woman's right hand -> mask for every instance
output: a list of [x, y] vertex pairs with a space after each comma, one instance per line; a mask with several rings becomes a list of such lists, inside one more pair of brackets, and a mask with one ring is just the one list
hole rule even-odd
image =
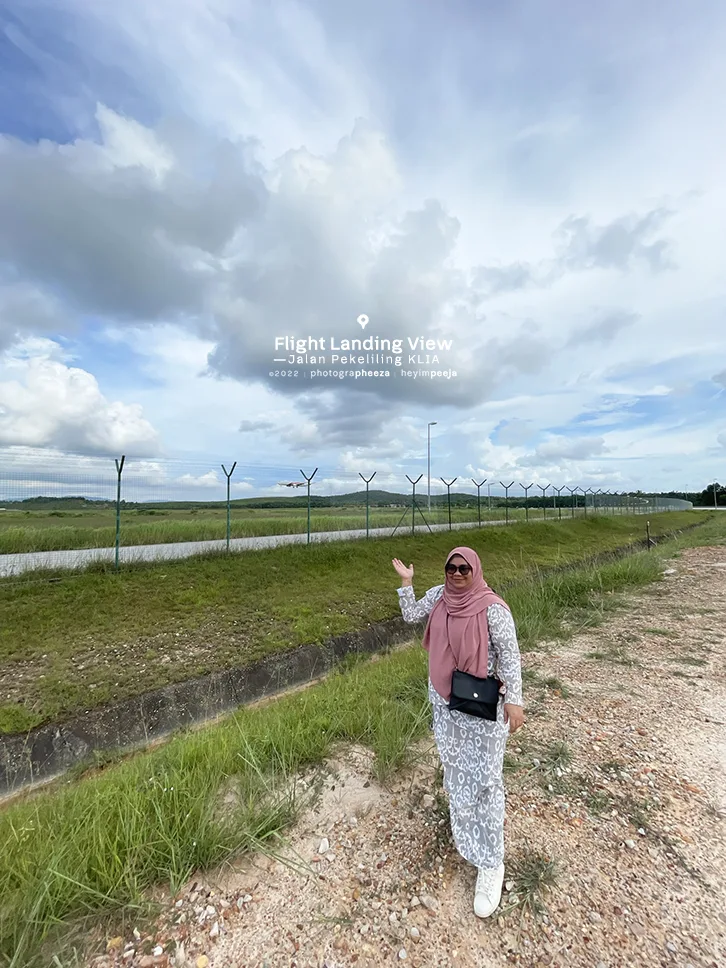
[[394, 568], [402, 580], [410, 582], [412, 581], [414, 574], [413, 564], [411, 564], [407, 567], [402, 561], [393, 557], [392, 562]]

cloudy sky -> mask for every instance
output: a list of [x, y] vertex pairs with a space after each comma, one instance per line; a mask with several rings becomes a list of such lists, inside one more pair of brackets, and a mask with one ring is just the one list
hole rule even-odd
[[[218, 460], [237, 461], [239, 494], [261, 478], [242, 469], [264, 464], [272, 478], [319, 466], [321, 487], [343, 485], [377, 469], [377, 483], [390, 486], [426, 470], [426, 425], [432, 427], [432, 475], [619, 489], [700, 489], [715, 477], [726, 478], [726, 182], [723, 177], [726, 8], [719, 0], [626, 2], [443, 0], [302, 0], [129, 0], [116, 4], [78, 0], [0, 1], [0, 442], [6, 466], [62, 467], [108, 468], [114, 456], [203, 497], [223, 479]], [[451, 339], [441, 364], [457, 371], [457, 378], [339, 380], [270, 378], [275, 335]]]

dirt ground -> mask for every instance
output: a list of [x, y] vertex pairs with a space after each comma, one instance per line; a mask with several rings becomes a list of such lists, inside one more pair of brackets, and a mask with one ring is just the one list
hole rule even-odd
[[[384, 790], [374, 782], [368, 750], [348, 748], [326, 767], [321, 798], [290, 834], [283, 863], [260, 855], [218, 872], [197, 875], [172, 899], [152, 935], [111, 939], [109, 953], [90, 962], [93, 968], [165, 966], [183, 968], [372, 968], [398, 963], [424, 968], [485, 968], [502, 965], [613, 968], [663, 966], [723, 968], [726, 958], [726, 547], [690, 549], [669, 563], [664, 582], [627, 598], [625, 608], [606, 613], [603, 624], [524, 655], [526, 726], [509, 741], [507, 759], [506, 886], [498, 917], [480, 922], [472, 910], [475, 871], [452, 848], [432, 737], [417, 748], [414, 765]], [[529, 910], [532, 885], [550, 861], [556, 865], [553, 887], [541, 893], [541, 911]]]

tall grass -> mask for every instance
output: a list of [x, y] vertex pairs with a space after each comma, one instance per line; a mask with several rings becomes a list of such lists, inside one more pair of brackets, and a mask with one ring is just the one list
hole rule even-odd
[[637, 587], [657, 580], [662, 570], [661, 556], [654, 553], [641, 553], [619, 559], [603, 566], [574, 569], [550, 576], [536, 575], [508, 590], [506, 597], [516, 618], [520, 645], [524, 648], [543, 639], [550, 639], [562, 634], [562, 614], [567, 613], [571, 631], [598, 624], [607, 610], [616, 604], [608, 595], [622, 587]]
[[[102, 915], [112, 916], [116, 927], [127, 917], [141, 918], [149, 911], [143, 892], [154, 883], [168, 883], [174, 893], [196, 869], [212, 867], [249, 849], [273, 850], [304, 804], [293, 781], [300, 771], [322, 762], [339, 741], [363, 743], [376, 752], [376, 770], [382, 782], [407, 760], [412, 741], [425, 733], [429, 722], [425, 652], [415, 645], [377, 661], [359, 661], [315, 687], [260, 708], [242, 710], [215, 727], [176, 737], [165, 747], [112, 766], [98, 776], [38, 794], [0, 813], [0, 965], [4, 968], [36, 968], [47, 963], [49, 951], [61, 953], [82, 942], [89, 924]], [[561, 633], [563, 620], [602, 610], [608, 593], [652, 581], [659, 576], [658, 555], [643, 553], [601, 568], [589, 568], [548, 579], [535, 576], [507, 595], [519, 627], [523, 648]], [[222, 799], [232, 786], [236, 793], [231, 803]]]
[[[93, 526], [58, 524], [46, 515], [36, 522], [10, 525], [0, 528], [0, 554], [112, 547], [115, 542], [115, 526], [109, 511], [107, 525]], [[226, 519], [223, 513], [213, 516], [207, 512], [206, 518], [159, 520], [156, 516], [147, 521], [139, 521], [139, 516], [123, 513], [121, 521], [121, 542], [124, 547], [149, 544], [218, 540], [226, 538]], [[299, 510], [262, 515], [255, 511], [246, 511], [244, 517], [239, 517], [236, 508], [232, 513], [230, 531], [232, 538], [256, 537], [269, 535], [306, 533], [307, 529], [307, 513]], [[364, 529], [366, 528], [365, 510], [361, 508], [346, 514], [325, 514], [314, 508], [311, 513], [311, 532]], [[388, 510], [370, 509], [369, 528], [393, 528], [400, 522], [404, 531], [411, 526], [411, 511], [404, 516], [404, 509]], [[477, 522], [477, 509], [452, 509], [452, 523]], [[439, 509], [429, 512], [424, 508], [425, 521], [431, 524], [448, 523], [448, 513]], [[504, 509], [488, 511], [482, 508], [481, 520], [504, 520]], [[510, 509], [509, 520], [524, 518], [524, 512]], [[424, 526], [424, 519], [416, 512], [415, 525]], [[93, 512], [93, 520], [98, 521], [99, 512]]]
[[[142, 892], [152, 884], [168, 881], [173, 892], [197, 869], [214, 866], [247, 850], [270, 848], [304, 803], [287, 781], [302, 768], [323, 761], [336, 741], [362, 742], [376, 751], [377, 772], [382, 780], [405, 760], [413, 739], [425, 731], [428, 719], [424, 652], [416, 648], [333, 676], [322, 685], [259, 710], [243, 710], [218, 727], [176, 738], [162, 750], [132, 759], [99, 776], [52, 795], [44, 794], [0, 814], [0, 964], [12, 968], [40, 965], [49, 947], [58, 951], [60, 924], [66, 943], [81, 938], [87, 927], [83, 913], [144, 912]], [[222, 792], [232, 779], [235, 786], [234, 804], [222, 810]]]

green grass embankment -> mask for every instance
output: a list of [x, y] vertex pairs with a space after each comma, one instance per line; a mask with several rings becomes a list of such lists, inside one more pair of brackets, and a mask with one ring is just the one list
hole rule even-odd
[[[73, 511], [19, 511], [10, 509], [0, 517], [0, 554], [21, 553], [113, 547], [115, 543], [115, 513], [114, 509]], [[224, 540], [227, 534], [226, 508], [193, 511], [153, 509], [121, 512], [120, 542], [123, 547], [181, 542]], [[234, 507], [231, 513], [230, 531], [232, 539], [268, 535], [305, 533], [307, 529], [307, 509], [247, 509]], [[312, 532], [366, 529], [365, 508], [325, 508], [313, 507], [311, 515]], [[403, 531], [411, 522], [411, 512], [401, 508], [389, 509], [370, 508], [369, 528], [392, 528], [402, 522]], [[446, 508], [437, 507], [427, 511], [424, 500], [422, 507], [424, 518], [416, 511], [415, 522], [418, 526], [449, 523]], [[452, 523], [478, 522], [475, 502], [472, 508], [452, 508]], [[490, 511], [482, 503], [480, 520], [505, 520], [505, 508], [495, 508]], [[509, 508], [509, 520], [525, 519], [524, 509]], [[530, 520], [543, 519], [541, 510], [530, 510]], [[571, 511], [563, 509], [563, 516], [569, 516]], [[547, 515], [554, 516], [555, 512], [550, 508]]]
[[[117, 575], [107, 566], [95, 566], [80, 574], [57, 573], [54, 581], [24, 576], [0, 581], [0, 679], [5, 695], [0, 704], [0, 733], [15, 733], [151, 690], [227, 668], [242, 667], [266, 655], [326, 639], [398, 615], [397, 578], [390, 563], [393, 556], [414, 563], [416, 594], [443, 581], [443, 563], [452, 546], [468, 545], [479, 551], [487, 580], [495, 588], [539, 569], [575, 562], [644, 537], [646, 520], [642, 517], [592, 516], [578, 520], [428, 534], [402, 534], [394, 538], [286, 547], [229, 555], [219, 554], [178, 561], [127, 566]], [[653, 535], [705, 520], [703, 513], [663, 513], [649, 519]]]

